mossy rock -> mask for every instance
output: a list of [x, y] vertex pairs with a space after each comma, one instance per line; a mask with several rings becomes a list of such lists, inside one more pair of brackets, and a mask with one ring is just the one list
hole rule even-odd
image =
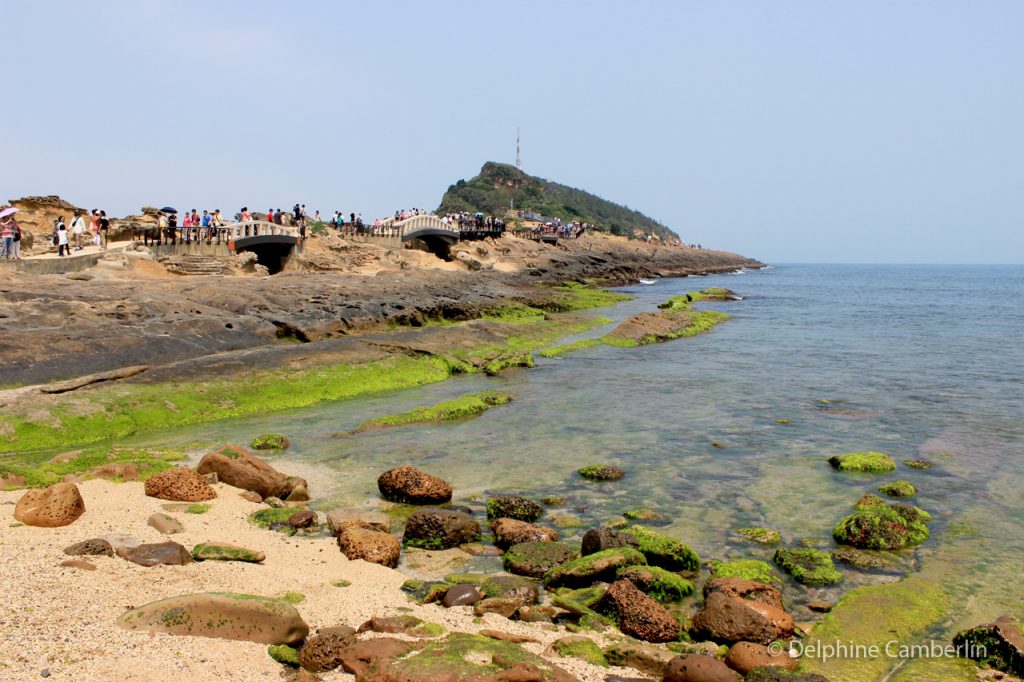
[[544, 582], [547, 587], [566, 586], [580, 586], [589, 585], [597, 580], [607, 580], [614, 577], [619, 568], [634, 565], [642, 565], [648, 563], [643, 554], [636, 549], [624, 547], [620, 547], [600, 551], [593, 554], [556, 565], [544, 574]]
[[637, 521], [657, 524], [658, 523], [668, 522], [668, 519], [663, 515], [653, 510], [646, 508], [630, 509], [623, 513], [623, 517], [631, 521]]
[[828, 461], [833, 468], [841, 471], [871, 473], [888, 473], [896, 470], [896, 464], [888, 454], [877, 452], [861, 452], [834, 456], [830, 457]]
[[918, 492], [916, 486], [911, 482], [904, 480], [900, 480], [879, 486], [878, 490], [887, 496], [901, 498], [915, 496]]
[[550, 495], [542, 498], [541, 500], [544, 505], [549, 506], [563, 506], [566, 502], [566, 498], [562, 496], [554, 495]]
[[560, 656], [578, 658], [596, 666], [607, 667], [608, 663], [600, 646], [590, 638], [579, 636], [569, 636], [558, 639], [551, 643], [551, 649]]
[[878, 569], [888, 568], [892, 566], [892, 562], [879, 555], [856, 549], [852, 547], [841, 547], [831, 551], [832, 556], [834, 561], [839, 561], [861, 570]]
[[303, 593], [295, 591], [285, 591], [285, 592], [278, 594], [275, 598], [290, 604], [296, 605], [305, 601], [305, 596]]
[[858, 504], [854, 514], [848, 516], [838, 523], [833, 530], [833, 536], [837, 542], [864, 549], [898, 549], [915, 546], [924, 542], [929, 536], [927, 522], [931, 520], [931, 515], [927, 512], [911, 505], [897, 503], [891, 504]]
[[662, 604], [666, 604], [676, 602], [693, 593], [694, 587], [692, 582], [676, 574], [655, 566], [629, 566], [619, 570], [616, 578], [628, 580], [641, 590]]
[[637, 539], [637, 549], [646, 557], [646, 563], [663, 568], [670, 571], [699, 571], [701, 563], [698, 554], [677, 538], [652, 530], [643, 526], [633, 525], [625, 530]]
[[255, 437], [251, 443], [251, 448], [259, 450], [280, 450], [289, 448], [289, 442], [288, 438], [281, 434], [277, 433], [269, 433]]
[[389, 679], [416, 680], [467, 679], [505, 679], [502, 673], [523, 664], [530, 665], [536, 674], [529, 679], [535, 679], [539, 682], [567, 682], [573, 678], [541, 657], [528, 651], [518, 644], [483, 636], [463, 633], [452, 633], [445, 638], [431, 641], [424, 647], [401, 658], [393, 659], [387, 664]]
[[499, 518], [508, 518], [520, 520], [532, 523], [541, 517], [545, 511], [540, 505], [524, 497], [518, 496], [497, 496], [489, 499], [486, 506], [488, 520], [493, 520]]
[[780, 548], [774, 554], [773, 561], [783, 570], [789, 574], [797, 581], [809, 585], [830, 585], [839, 583], [843, 579], [841, 574], [835, 569], [831, 555], [827, 552], [821, 550], [809, 548]]
[[749, 527], [735, 530], [737, 534], [747, 539], [762, 545], [771, 546], [781, 544], [781, 536], [779, 532], [768, 528], [758, 527]]
[[599, 464], [601, 465], [591, 465], [583, 467], [578, 470], [579, 475], [589, 480], [598, 481], [618, 481], [624, 477], [624, 471], [614, 466]]
[[277, 524], [281, 524], [288, 525], [288, 520], [297, 510], [290, 508], [266, 508], [253, 513], [248, 516], [247, 520], [251, 523], [262, 528], [270, 529]]
[[507, 571], [517, 574], [537, 578], [543, 577], [552, 568], [573, 559], [578, 554], [572, 547], [560, 542], [525, 542], [513, 546], [503, 555], [503, 566]]
[[259, 551], [224, 543], [201, 543], [193, 546], [192, 557], [198, 561], [210, 560], [225, 561], [236, 561], [254, 563], [262, 562], [266, 558], [264, 552]]
[[555, 595], [566, 601], [582, 605], [592, 609], [596, 607], [606, 595], [608, 588], [604, 585], [599, 583], [588, 587], [574, 588], [563, 587], [555, 589]]
[[927, 470], [934, 467], [935, 463], [926, 459], [915, 459], [913, 460], [904, 460], [903, 463], [907, 467], [920, 470]]
[[187, 506], [184, 511], [187, 513], [196, 515], [203, 514], [210, 510], [212, 507], [212, 505], [204, 503], [194, 503]]
[[993, 623], [962, 631], [955, 636], [953, 642], [963, 656], [976, 660], [991, 668], [1020, 677], [1024, 675], [1024, 630], [1017, 619], [1007, 616], [1002, 616]]
[[410, 600], [423, 604], [432, 603], [440, 601], [448, 590], [454, 585], [446, 581], [427, 581], [416, 579], [409, 579], [402, 584], [400, 589], [408, 594]]
[[734, 578], [768, 584], [781, 585], [782, 581], [769, 564], [760, 560], [747, 559], [722, 562], [715, 562], [711, 567], [711, 578]]
[[267, 651], [270, 657], [279, 663], [293, 667], [299, 667], [298, 651], [294, 648], [284, 644], [272, 645], [268, 647]]

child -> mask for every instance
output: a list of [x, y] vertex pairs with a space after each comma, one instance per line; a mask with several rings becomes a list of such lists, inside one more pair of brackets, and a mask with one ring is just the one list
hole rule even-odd
[[62, 257], [66, 255], [70, 255], [70, 249], [68, 233], [63, 218], [58, 218], [57, 233], [58, 256]]

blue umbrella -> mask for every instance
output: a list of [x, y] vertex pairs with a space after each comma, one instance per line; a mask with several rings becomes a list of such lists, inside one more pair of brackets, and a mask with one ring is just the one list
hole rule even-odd
[[160, 211], [166, 213], [177, 213], [177, 210], [171, 207], [167, 206], [161, 208]]

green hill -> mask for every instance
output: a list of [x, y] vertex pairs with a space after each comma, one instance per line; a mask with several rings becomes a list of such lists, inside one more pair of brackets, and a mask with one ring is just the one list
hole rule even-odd
[[593, 224], [597, 229], [619, 235], [633, 236], [637, 228], [645, 234], [653, 234], [663, 239], [679, 238], [677, 234], [667, 227], [635, 210], [611, 202], [584, 191], [528, 175], [511, 165], [492, 162], [488, 162], [483, 165], [479, 175], [469, 180], [460, 180], [448, 188], [438, 209], [439, 213], [470, 211], [502, 216], [512, 206], [517, 210], [529, 211], [568, 222], [579, 221]]

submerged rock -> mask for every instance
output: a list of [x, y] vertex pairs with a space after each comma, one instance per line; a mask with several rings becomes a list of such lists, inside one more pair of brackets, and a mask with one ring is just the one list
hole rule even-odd
[[225, 593], [198, 593], [178, 596], [150, 603], [126, 612], [117, 619], [118, 624], [125, 629], [174, 634], [250, 641], [266, 644], [296, 644], [304, 639], [310, 630], [293, 606], [283, 601], [245, 594]]
[[918, 491], [915, 485], [908, 481], [900, 480], [879, 486], [878, 490], [889, 497], [912, 497], [916, 495]]
[[545, 511], [540, 505], [526, 498], [519, 496], [498, 496], [489, 499], [486, 506], [488, 520], [503, 518], [514, 519], [532, 523], [541, 517]]
[[930, 513], [913, 506], [899, 503], [887, 504], [870, 499], [861, 500], [855, 512], [838, 523], [833, 530], [833, 536], [837, 542], [865, 549], [897, 549], [919, 545], [925, 541], [930, 534], [926, 523], [932, 519]]
[[862, 452], [834, 456], [830, 457], [828, 461], [833, 468], [841, 471], [858, 472], [885, 473], [895, 471], [896, 465], [888, 454], [877, 452]]
[[439, 477], [429, 474], [411, 466], [400, 466], [389, 470], [380, 475], [377, 482], [379, 491], [384, 498], [393, 502], [409, 504], [439, 504], [450, 501], [452, 496], [452, 488], [450, 484]]
[[272, 450], [287, 449], [290, 445], [288, 438], [281, 434], [277, 433], [269, 433], [258, 436], [254, 438], [251, 444], [252, 448], [258, 450]]
[[934, 467], [935, 463], [926, 459], [915, 459], [913, 460], [904, 460], [903, 464], [908, 467], [920, 470], [927, 470]]
[[59, 527], [71, 524], [85, 512], [85, 504], [80, 492], [75, 484], [67, 482], [60, 482], [41, 489], [27, 490], [17, 501], [14, 512], [15, 519], [29, 526], [44, 527]]
[[778, 531], [761, 527], [737, 528], [737, 534], [759, 544], [771, 546], [772, 545], [777, 545], [781, 543], [781, 536]]
[[623, 478], [626, 473], [621, 469], [613, 466], [600, 464], [602, 465], [591, 465], [580, 468], [577, 472], [584, 478], [595, 481], [617, 481]]
[[810, 585], [831, 585], [842, 581], [842, 576], [834, 567], [831, 555], [827, 552], [821, 550], [809, 548], [779, 548], [775, 553], [773, 560], [777, 565], [799, 582]]

